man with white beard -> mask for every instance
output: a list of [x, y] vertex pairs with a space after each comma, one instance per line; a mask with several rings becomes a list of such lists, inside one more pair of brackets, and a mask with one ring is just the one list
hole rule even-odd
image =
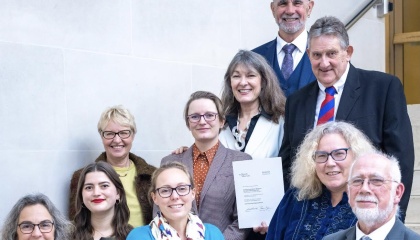
[[348, 190], [349, 202], [355, 215], [357, 216], [358, 222], [354, 227], [326, 236], [323, 240], [380, 240], [387, 239], [410, 240], [420, 240], [420, 235], [407, 228], [398, 218], [399, 203], [404, 191], [404, 186], [401, 182], [401, 171], [397, 159], [386, 155], [380, 152], [374, 152], [365, 154], [356, 159], [353, 164], [350, 171], [348, 185]]

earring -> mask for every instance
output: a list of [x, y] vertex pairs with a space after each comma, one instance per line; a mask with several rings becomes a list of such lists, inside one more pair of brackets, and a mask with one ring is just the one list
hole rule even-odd
[[116, 205], [117, 205], [121, 202], [120, 201], [118, 198], [116, 201]]

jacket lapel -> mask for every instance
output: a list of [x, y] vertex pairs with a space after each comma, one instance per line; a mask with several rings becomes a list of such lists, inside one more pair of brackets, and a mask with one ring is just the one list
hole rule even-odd
[[268, 120], [265, 117], [261, 116], [258, 119], [257, 123], [252, 133], [252, 137], [249, 140], [246, 147], [245, 152], [253, 156], [261, 144], [266, 143], [264, 140], [265, 140], [267, 135], [272, 131], [273, 125], [274, 123]]
[[315, 117], [315, 112], [317, 100], [318, 93], [319, 91], [319, 87], [316, 80], [315, 82], [311, 83], [312, 85], [308, 92], [309, 93], [307, 97], [304, 101], [305, 101], [305, 105], [304, 109], [300, 110], [305, 112], [305, 129], [311, 129], [314, 127]]
[[361, 93], [360, 84], [360, 80], [359, 80], [356, 68], [352, 65], [350, 63], [350, 67], [341, 98], [337, 112], [336, 117], [337, 120], [347, 120], [350, 113]]

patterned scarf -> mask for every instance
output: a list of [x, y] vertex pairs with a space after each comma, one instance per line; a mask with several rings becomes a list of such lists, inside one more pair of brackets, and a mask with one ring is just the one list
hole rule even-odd
[[[168, 222], [159, 211], [156, 217], [151, 221], [150, 225], [152, 234], [156, 240], [179, 240], [181, 239], [177, 232], [174, 228], [170, 226]], [[205, 227], [199, 217], [189, 212], [188, 219], [186, 230], [186, 234], [187, 240], [197, 240], [204, 239], [205, 233]]]

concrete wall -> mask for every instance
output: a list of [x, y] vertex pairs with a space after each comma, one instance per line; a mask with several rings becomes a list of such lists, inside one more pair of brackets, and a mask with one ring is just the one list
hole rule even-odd
[[[133, 145], [133, 152], [143, 157], [152, 164], [158, 165], [161, 158], [178, 146], [192, 144], [192, 139], [182, 119], [182, 109], [190, 93], [196, 90], [206, 90], [219, 93], [225, 69], [238, 49], [251, 49], [276, 37], [277, 29], [269, 8], [270, 0], [224, 0], [202, 1], [181, 0], [177, 1], [149, 0], [47, 0], [28, 1], [0, 0], [0, 131], [2, 138], [0, 142], [0, 179], [3, 183], [0, 211], [0, 224], [17, 199], [28, 193], [42, 192], [48, 195], [61, 211], [67, 212], [69, 178], [73, 171], [93, 161], [103, 148], [95, 127], [101, 112], [108, 106], [122, 104], [129, 108], [135, 116], [139, 131]], [[352, 61], [356, 66], [368, 69], [385, 70], [384, 20], [376, 18], [376, 12], [373, 8], [349, 31], [350, 39], [355, 49]], [[337, 3], [333, 0], [315, 1], [315, 7], [308, 24], [308, 28], [319, 16], [335, 15], [344, 20], [349, 19], [367, 0], [362, 0]]]

